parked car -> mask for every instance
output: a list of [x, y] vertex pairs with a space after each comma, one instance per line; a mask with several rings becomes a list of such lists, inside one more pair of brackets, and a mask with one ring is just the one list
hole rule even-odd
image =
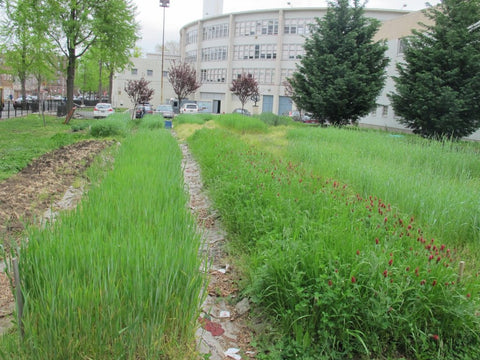
[[94, 118], [105, 118], [110, 115], [114, 113], [114, 109], [110, 103], [97, 103], [94, 108], [93, 115]]
[[31, 96], [27, 96], [25, 101], [24, 102], [23, 97], [19, 97], [13, 101], [13, 105], [14, 109], [18, 109], [20, 108], [27, 109], [28, 107], [28, 103], [31, 103], [37, 101]]
[[145, 113], [145, 106], [143, 105], [137, 105], [136, 109], [135, 110], [135, 118], [139, 119], [144, 117]]
[[180, 113], [198, 113], [198, 105], [194, 103], [187, 103], [183, 105], [180, 110]]
[[142, 104], [144, 108], [145, 114], [153, 114], [153, 109], [151, 105], [147, 103], [146, 104]]
[[237, 109], [234, 109], [232, 113], [234, 113], [241, 114], [247, 116], [251, 116], [251, 114], [248, 110], [239, 108], [235, 108]]
[[169, 118], [173, 119], [175, 115], [174, 112], [173, 107], [170, 105], [160, 105], [155, 109], [155, 113], [160, 114], [164, 117], [162, 118]]

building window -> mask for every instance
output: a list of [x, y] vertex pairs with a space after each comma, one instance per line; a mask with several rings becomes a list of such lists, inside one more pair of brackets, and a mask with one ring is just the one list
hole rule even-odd
[[132, 68], [131, 71], [131, 75], [137, 75], [138, 73], [138, 69], [134, 68]]
[[249, 21], [243, 21], [235, 23], [235, 36], [244, 36], [267, 35], [278, 35], [278, 19], [263, 19], [265, 20]]
[[285, 20], [284, 29], [284, 34], [303, 35], [308, 34], [310, 31], [310, 24], [314, 23], [314, 19], [312, 18], [298, 18], [294, 19], [287, 19]]
[[382, 117], [387, 117], [388, 115], [388, 105], [383, 105], [382, 108]]
[[227, 59], [227, 49], [226, 45], [221, 47], [217, 47], [207, 48], [202, 49], [202, 61], [223, 61]]
[[229, 32], [229, 28], [228, 24], [220, 24], [218, 25], [209, 26], [204, 28], [203, 29], [203, 38], [204, 40], [208, 40], [218, 38], [223, 38], [228, 37]]
[[152, 77], [153, 75], [153, 70], [148, 70], [147, 68], [147, 76]]
[[262, 44], [260, 45], [238, 45], [234, 47], [234, 60], [262, 59], [276, 59], [277, 55], [276, 50], [276, 44]]
[[294, 60], [301, 59], [305, 52], [303, 45], [299, 44], [284, 44], [283, 47], [283, 51], [282, 60]]
[[186, 33], [186, 44], [192, 44], [197, 43], [198, 39], [198, 32], [197, 28]]
[[397, 55], [402, 55], [404, 53], [405, 49], [406, 48], [408, 44], [406, 39], [404, 38], [402, 38], [398, 40], [398, 50]]
[[218, 68], [214, 69], [202, 69], [200, 73], [200, 78], [202, 83], [225, 83], [226, 79], [226, 72], [227, 72], [225, 68]]
[[271, 68], [239, 68], [237, 69], [233, 69], [233, 78], [240, 78], [242, 74], [248, 74], [249, 77], [253, 77], [259, 85], [266, 84], [270, 85], [274, 83], [275, 73], [275, 69]]
[[190, 51], [186, 52], [185, 61], [188, 63], [192, 63], [197, 61], [197, 50], [192, 50], [194, 51]]

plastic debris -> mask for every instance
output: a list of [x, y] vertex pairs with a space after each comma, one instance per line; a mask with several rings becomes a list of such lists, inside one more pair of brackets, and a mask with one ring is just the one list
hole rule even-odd
[[236, 360], [241, 360], [241, 356], [237, 354], [240, 350], [236, 348], [229, 348], [224, 354], [228, 357], [229, 357]]

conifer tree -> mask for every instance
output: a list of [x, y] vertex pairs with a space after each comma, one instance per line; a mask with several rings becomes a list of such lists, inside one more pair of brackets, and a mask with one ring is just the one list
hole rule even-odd
[[476, 0], [467, 1], [461, 0], [444, 0], [437, 6], [425, 10], [425, 16], [433, 21], [430, 25], [422, 24], [422, 29], [413, 31], [413, 35], [405, 40], [404, 61], [396, 66], [399, 74], [395, 79], [397, 92], [390, 96], [395, 113], [401, 117], [400, 122], [417, 133], [425, 137], [436, 138], [448, 137], [455, 139], [467, 136], [480, 128], [480, 28], [476, 24], [480, 19], [480, 1]]
[[380, 21], [365, 17], [364, 9], [359, 0], [354, 0], [351, 7], [348, 0], [336, 0], [329, 3], [326, 15], [321, 19], [317, 18], [315, 25], [311, 27], [311, 35], [306, 40], [304, 46], [306, 52], [293, 76], [289, 80], [293, 88], [292, 100], [304, 110], [310, 112], [321, 122], [327, 121], [335, 125], [344, 125], [357, 122], [362, 117], [369, 113], [375, 105], [375, 101], [383, 87], [388, 59], [384, 54], [387, 48], [384, 42], [373, 42], [373, 38], [380, 25]]

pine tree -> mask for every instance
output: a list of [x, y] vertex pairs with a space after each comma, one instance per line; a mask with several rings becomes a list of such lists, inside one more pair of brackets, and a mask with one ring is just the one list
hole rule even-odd
[[297, 70], [289, 80], [294, 90], [293, 101], [303, 109], [311, 113], [322, 122], [327, 121], [336, 125], [344, 125], [357, 122], [359, 118], [368, 114], [375, 105], [375, 101], [383, 87], [388, 59], [385, 54], [387, 48], [385, 42], [373, 42], [373, 38], [381, 23], [375, 19], [367, 18], [364, 14], [364, 9], [359, 0], [354, 0], [351, 8], [348, 0], [337, 0], [329, 3], [326, 15], [322, 19], [316, 18], [316, 24], [311, 29], [311, 36], [306, 39], [304, 46], [306, 54], [301, 60]]
[[406, 39], [406, 47], [404, 53], [404, 62], [397, 65], [399, 75], [394, 78], [396, 83], [396, 93], [389, 95], [396, 114], [402, 117], [399, 121], [416, 133], [425, 137], [438, 138], [446, 137], [455, 139], [467, 136], [477, 130], [480, 126], [480, 30], [474, 26], [480, 19], [480, 0], [443, 0], [441, 4], [425, 11], [426, 17], [432, 20], [432, 25], [423, 24], [423, 29], [414, 31], [412, 36]]

